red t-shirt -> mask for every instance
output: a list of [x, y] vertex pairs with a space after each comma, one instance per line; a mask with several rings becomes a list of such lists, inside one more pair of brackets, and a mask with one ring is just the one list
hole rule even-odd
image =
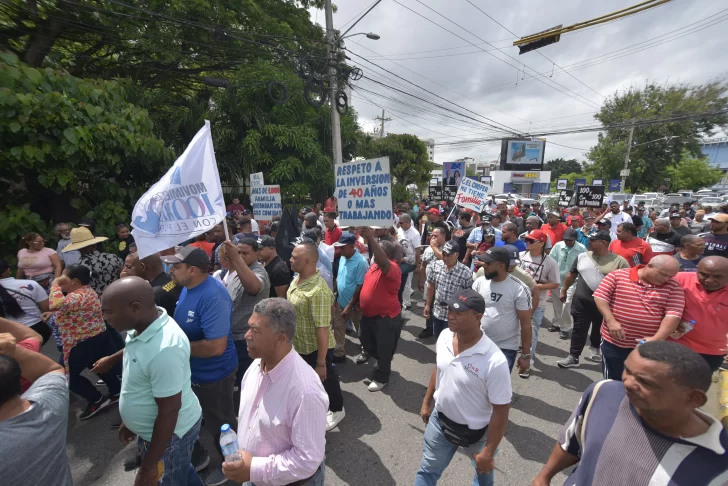
[[668, 339], [686, 346], [698, 353], [713, 355], [725, 355], [723, 350], [726, 346], [726, 336], [728, 332], [728, 320], [726, 316], [728, 309], [728, 285], [720, 290], [709, 293], [704, 290], [697, 280], [697, 272], [679, 272], [675, 278], [685, 291], [685, 305], [682, 320], [686, 321], [695, 320], [695, 325], [693, 329], [685, 334], [679, 339]]
[[365, 275], [363, 285], [360, 294], [360, 306], [364, 317], [388, 316], [393, 318], [401, 313], [401, 305], [398, 299], [398, 293], [401, 282], [401, 269], [394, 261], [390, 261], [390, 267], [388, 273], [384, 274], [376, 263], [372, 264]]
[[635, 238], [627, 243], [620, 240], [614, 240], [610, 243], [609, 250], [614, 253], [623, 257], [630, 265], [632, 267], [639, 265], [646, 264], [653, 258], [654, 253], [650, 245], [640, 238]]
[[549, 224], [546, 224], [541, 227], [541, 230], [547, 234], [550, 238], [552, 245], [554, 245], [558, 242], [563, 241], [563, 234], [567, 227], [562, 223], [558, 223], [556, 227], [552, 228]]
[[212, 251], [215, 245], [211, 242], [202, 241], [198, 241], [190, 244], [189, 246], [195, 247], [201, 249], [207, 254], [208, 258], [211, 258], [212, 254]]
[[[37, 341], [37, 339], [29, 338], [22, 341], [16, 343], [16, 347], [20, 347], [37, 353], [40, 352], [41, 346], [41, 342]], [[21, 378], [21, 394], [25, 393], [30, 387], [33, 383], [22, 377]]]
[[325, 244], [330, 246], [339, 241], [339, 240], [343, 233], [341, 229], [336, 225], [333, 230], [326, 229], [325, 231], [324, 240]]

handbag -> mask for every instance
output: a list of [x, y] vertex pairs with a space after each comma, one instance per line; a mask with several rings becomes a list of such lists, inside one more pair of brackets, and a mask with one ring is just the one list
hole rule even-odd
[[471, 445], [481, 440], [484, 435], [487, 431], [487, 424], [484, 428], [476, 430], [471, 429], [466, 425], [460, 424], [449, 419], [445, 414], [440, 411], [437, 411], [438, 417], [443, 434], [448, 441], [454, 445], [461, 447], [467, 448]]

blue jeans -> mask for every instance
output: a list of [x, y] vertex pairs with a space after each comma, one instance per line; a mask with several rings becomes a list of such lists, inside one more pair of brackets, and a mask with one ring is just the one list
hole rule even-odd
[[[191, 462], [191, 457], [194, 443], [198, 439], [201, 425], [201, 417], [194, 426], [181, 438], [174, 434], [163, 454], [161, 461], [161, 476], [158, 481], [159, 486], [203, 486], [203, 483]], [[142, 459], [148, 450], [149, 443], [139, 436], [137, 444], [137, 453]]]
[[610, 379], [620, 381], [622, 381], [622, 376], [624, 369], [624, 363], [629, 355], [635, 348], [623, 348], [602, 340], [601, 346], [602, 358], [602, 370], [605, 379]]
[[[324, 460], [314, 474], [303, 486], [324, 486], [325, 472], [325, 463]], [[255, 484], [251, 482], [246, 482], [241, 486], [255, 486]]]
[[505, 356], [507, 360], [509, 371], [512, 371], [517, 357], [518, 352], [517, 350], [501, 349], [502, 352]]
[[437, 318], [433, 317], [432, 316], [433, 328], [433, 333], [436, 339], [438, 338], [440, 334], [443, 330], [448, 328], [448, 321], [446, 320], [441, 320]]
[[[424, 449], [420, 468], [416, 475], [414, 486], [434, 486], [452, 459], [458, 447], [447, 440], [441, 429], [438, 418], [437, 411], [433, 409], [424, 436]], [[474, 486], [494, 486], [494, 476], [493, 472], [478, 475], [476, 470], [472, 484]], [[471, 445], [468, 449], [468, 457], [477, 454], [484, 448], [487, 438], [487, 431], [481, 440]], [[476, 463], [471, 458], [474, 468]]]
[[533, 311], [532, 322], [532, 343], [530, 352], [531, 356], [531, 364], [535, 359], [536, 353], [536, 349], [538, 342], [539, 330], [541, 326], [545, 311], [545, 307], [538, 307]]

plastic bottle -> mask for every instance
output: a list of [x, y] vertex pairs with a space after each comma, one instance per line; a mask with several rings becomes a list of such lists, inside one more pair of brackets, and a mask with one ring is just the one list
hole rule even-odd
[[684, 333], [686, 333], [692, 330], [694, 327], [696, 323], [696, 321], [695, 320], [691, 320], [688, 322], [683, 321], [683, 324], [685, 328]]
[[677, 330], [672, 333], [671, 336], [674, 339], [678, 339], [682, 338], [685, 334], [693, 329], [696, 324], [696, 320], [691, 320], [689, 321], [682, 321], [681, 325], [682, 331], [680, 332]]
[[242, 459], [241, 455], [237, 451], [237, 436], [235, 431], [231, 429], [229, 424], [222, 424], [221, 429], [220, 444], [225, 461], [226, 462], [236, 462]]

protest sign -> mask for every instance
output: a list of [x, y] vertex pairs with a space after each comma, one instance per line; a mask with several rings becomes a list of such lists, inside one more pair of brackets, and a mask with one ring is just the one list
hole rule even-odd
[[163, 177], [148, 190], [137, 202], [132, 213], [132, 232], [138, 248], [139, 258], [144, 258], [155, 253], [171, 248], [180, 243], [210, 230], [225, 218], [226, 211], [212, 142], [210, 123], [206, 120], [204, 126], [199, 130], [185, 150]]
[[478, 213], [482, 212], [485, 204], [489, 189], [487, 185], [466, 177], [462, 181], [454, 199], [454, 203], [460, 207], [469, 209], [477, 212]]
[[251, 187], [260, 186], [264, 185], [264, 179], [262, 171], [257, 173], [254, 173], [250, 174], [250, 185]]
[[455, 199], [457, 193], [458, 187], [459, 186], [446, 185], [448, 186], [444, 186], [443, 195], [442, 200], [449, 202], [453, 202]]
[[390, 165], [388, 156], [374, 159], [341, 163], [335, 165], [336, 192], [338, 206], [340, 226], [380, 226], [387, 227], [392, 226], [394, 219], [392, 204]]
[[609, 182], [609, 191], [619, 191], [621, 187], [621, 180], [619, 179], [610, 179]]
[[576, 195], [576, 206], [583, 208], [601, 208], [604, 197], [604, 186], [598, 186], [592, 185], [590, 186], [579, 186]]
[[429, 189], [429, 195], [428, 199], [435, 201], [442, 201], [443, 195], [443, 191], [442, 186], [430, 186]]
[[582, 178], [576, 178], [574, 184], [574, 188], [575, 190], [577, 186], [585, 186], [586, 184], [586, 179]]
[[559, 196], [558, 207], [569, 207], [574, 194], [574, 190], [560, 190], [559, 192]]
[[566, 190], [568, 186], [568, 180], [566, 179], [558, 179], [557, 184], [557, 190]]
[[279, 185], [264, 185], [262, 186], [255, 186], [251, 188], [251, 203], [253, 206], [253, 215], [256, 220], [271, 221], [273, 216], [282, 215], [281, 193]]
[[593, 179], [592, 185], [599, 186], [603, 186], [604, 184], [602, 179]]

